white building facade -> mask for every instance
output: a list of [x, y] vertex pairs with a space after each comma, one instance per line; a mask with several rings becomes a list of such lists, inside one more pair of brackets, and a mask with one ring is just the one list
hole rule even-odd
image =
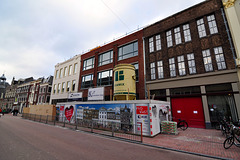
[[[59, 102], [67, 102], [72, 99], [69, 99], [70, 94], [78, 93], [79, 76], [80, 72], [81, 55], [77, 55], [72, 58], [68, 60], [61, 63], [58, 63], [55, 67], [53, 82], [52, 89], [51, 93], [50, 104], [56, 104]], [[80, 98], [82, 97], [78, 97], [76, 98]]]

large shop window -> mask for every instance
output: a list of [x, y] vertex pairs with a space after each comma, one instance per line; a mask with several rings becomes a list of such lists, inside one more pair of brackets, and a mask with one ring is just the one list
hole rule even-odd
[[207, 97], [209, 110], [210, 114], [210, 120], [213, 127], [218, 123], [219, 118], [223, 118], [224, 116], [227, 120], [231, 120], [230, 119], [234, 122], [238, 121], [237, 113], [236, 108], [235, 101], [233, 95], [231, 94], [232, 90], [231, 84], [217, 84], [219, 85], [214, 85], [206, 86], [206, 92], [208, 95]]
[[167, 101], [166, 93], [166, 89], [161, 89], [159, 90], [152, 90], [151, 89], [150, 94], [153, 98], [153, 95], [155, 100]]
[[133, 57], [138, 55], [138, 43], [137, 41], [132, 43], [131, 43], [124, 46], [118, 48], [118, 60], [121, 60]]
[[88, 88], [93, 86], [93, 74], [89, 74], [91, 75], [87, 75], [82, 77], [82, 81], [81, 88]]
[[97, 85], [100, 86], [108, 85], [112, 85], [112, 70], [108, 70], [108, 71], [99, 72], [98, 74]]

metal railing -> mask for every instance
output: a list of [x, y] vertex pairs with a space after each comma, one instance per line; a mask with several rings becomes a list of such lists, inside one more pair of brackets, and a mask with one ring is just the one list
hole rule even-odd
[[127, 124], [114, 121], [101, 121], [97, 119], [93, 120], [85, 119], [71, 119], [70, 121], [64, 116], [60, 117], [62, 116], [41, 115], [34, 114], [22, 113], [22, 118], [35, 121], [38, 122], [65, 127], [70, 128], [68, 129], [79, 130], [93, 133], [114, 137], [116, 137], [120, 139], [124, 139], [132, 141], [143, 142], [142, 125], [141, 123], [135, 124]]

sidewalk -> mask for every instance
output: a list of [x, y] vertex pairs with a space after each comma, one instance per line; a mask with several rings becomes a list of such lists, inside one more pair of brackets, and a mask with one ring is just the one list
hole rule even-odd
[[179, 135], [160, 134], [152, 138], [144, 137], [143, 142], [145, 144], [147, 144], [162, 147], [189, 152], [200, 154], [208, 155], [212, 156], [225, 158], [230, 159], [236, 159], [234, 160], [240, 159], [240, 148], [233, 146], [227, 150], [223, 148], [223, 143], [225, 139], [220, 130], [210, 129], [206, 129], [188, 128], [188, 129], [184, 131], [179, 130]]

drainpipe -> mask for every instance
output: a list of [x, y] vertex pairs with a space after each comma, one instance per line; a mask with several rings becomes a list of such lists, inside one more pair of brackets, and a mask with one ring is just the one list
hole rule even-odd
[[145, 37], [141, 38], [143, 39], [143, 53], [144, 67], [144, 81], [145, 95], [145, 99], [148, 99], [147, 91], [146, 84], [146, 66], [145, 53]]
[[231, 36], [228, 25], [225, 15], [224, 10], [222, 7], [221, 10], [224, 22], [226, 29], [226, 33], [227, 31], [228, 38], [231, 48], [230, 48], [232, 52], [234, 60], [235, 66], [236, 68], [237, 66], [236, 62], [236, 58], [235, 54], [236, 56], [235, 50], [233, 45]]

